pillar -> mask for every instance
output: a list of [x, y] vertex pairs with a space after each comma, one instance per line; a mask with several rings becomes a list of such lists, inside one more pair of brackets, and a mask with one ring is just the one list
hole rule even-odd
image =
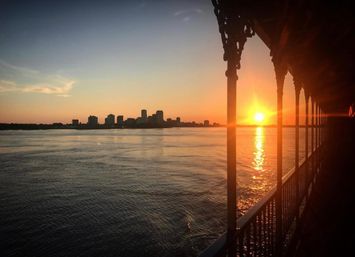
[[[308, 182], [309, 178], [309, 94], [308, 90], [305, 89], [305, 105], [306, 103], [305, 114], [306, 117], [305, 122], [305, 152], [306, 160], [305, 158], [306, 163], [306, 167], [305, 182], [305, 189], [307, 189]], [[308, 195], [309, 194], [306, 194], [306, 198]]]
[[277, 178], [276, 201], [276, 250], [278, 255], [280, 255], [282, 248], [282, 230], [283, 232], [282, 223], [282, 128], [283, 104], [282, 105], [283, 98], [283, 89], [285, 76], [287, 72], [287, 68], [285, 64], [279, 59], [274, 58], [273, 60], [276, 78], [277, 86]]
[[227, 77], [227, 202], [228, 218], [228, 233], [230, 236], [234, 236], [236, 229], [236, 214], [237, 210], [236, 187], [236, 85], [237, 79], [236, 70], [232, 68], [235, 67], [233, 60], [228, 60], [226, 73]]
[[311, 162], [311, 177], [313, 176], [314, 168], [314, 101], [315, 103], [313, 95], [311, 98], [311, 155], [312, 153], [311, 157], [312, 161]]
[[[299, 102], [301, 87], [300, 82], [294, 76], [295, 96], [295, 123], [295, 173], [296, 183], [295, 194], [297, 205], [298, 207], [299, 201]], [[296, 219], [297, 217], [297, 222], [299, 222], [299, 214], [297, 211]]]
[[236, 232], [237, 202], [236, 177], [237, 173], [236, 164], [236, 98], [237, 72], [237, 69], [240, 69], [240, 65], [241, 55], [247, 38], [253, 36], [255, 33], [253, 29], [252, 21], [248, 20], [242, 15], [237, 15], [236, 10], [240, 10], [240, 3], [236, 1], [228, 1], [224, 2], [213, 0], [212, 1], [214, 8], [214, 12], [217, 18], [223, 46], [224, 50], [224, 60], [227, 61], [227, 69], [226, 73], [227, 79], [227, 242], [228, 246], [227, 248], [228, 256], [236, 256]]

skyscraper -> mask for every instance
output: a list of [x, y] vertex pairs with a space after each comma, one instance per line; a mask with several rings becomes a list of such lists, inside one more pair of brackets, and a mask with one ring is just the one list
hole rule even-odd
[[156, 110], [156, 120], [157, 124], [162, 125], [164, 122], [163, 112], [162, 110], [158, 110], [157, 112]]
[[98, 117], [91, 115], [88, 117], [88, 124], [87, 122], [88, 127], [92, 127], [91, 128], [99, 126], [98, 125]]
[[122, 128], [124, 124], [124, 116], [122, 115], [118, 115], [117, 118], [117, 126], [120, 128]]
[[148, 119], [147, 114], [147, 110], [143, 109], [141, 111], [141, 122], [144, 123], [142, 124], [147, 123]]
[[72, 126], [74, 127], [78, 127], [79, 125], [79, 120], [77, 119], [73, 119], [72, 122]]
[[114, 127], [115, 123], [115, 115], [111, 114], [109, 114], [105, 119], [105, 125], [110, 128]]
[[141, 116], [143, 119], [147, 119], [147, 110], [143, 109], [141, 111]]

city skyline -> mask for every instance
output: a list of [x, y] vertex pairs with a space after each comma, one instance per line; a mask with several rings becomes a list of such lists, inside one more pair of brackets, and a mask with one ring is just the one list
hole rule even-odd
[[175, 119], [169, 117], [169, 118], [164, 119], [164, 110], [158, 110], [150, 115], [148, 115], [147, 109], [141, 109], [141, 115], [135, 118], [131, 117], [123, 118], [126, 117], [122, 114], [115, 115], [111, 113], [106, 116], [103, 123], [100, 123], [99, 116], [91, 115], [87, 118], [87, 122], [82, 122], [78, 119], [72, 119], [72, 127], [78, 127], [81, 125], [85, 125], [92, 128], [103, 125], [107, 128], [144, 127], [156, 127], [165, 126], [169, 127], [188, 126], [202, 126], [202, 125], [206, 127], [211, 126], [220, 126], [220, 124], [215, 122], [211, 123], [210, 124], [210, 120], [206, 119], [201, 123], [194, 121], [182, 121], [180, 117], [175, 117]]
[[146, 109], [142, 109], [140, 116], [134, 118], [128, 116], [125, 120], [125, 116], [121, 114], [116, 115], [111, 113], [104, 118], [104, 122], [100, 122], [99, 117], [91, 114], [87, 117], [86, 121], [75, 118], [72, 119], [71, 123], [54, 122], [50, 124], [20, 123], [0, 123], [0, 130], [9, 129], [15, 130], [20, 129], [30, 130], [35, 129], [113, 129], [136, 128], [161, 128], [184, 127], [218, 127], [224, 125], [214, 122], [210, 122], [210, 120], [206, 119], [202, 122], [190, 121], [184, 121], [179, 117], [164, 119], [164, 110], [158, 110], [150, 115]]

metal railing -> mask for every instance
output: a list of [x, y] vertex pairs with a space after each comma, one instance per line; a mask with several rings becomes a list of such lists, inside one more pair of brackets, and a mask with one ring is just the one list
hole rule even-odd
[[319, 162], [321, 159], [319, 158], [322, 147], [318, 147], [309, 158], [302, 161], [297, 174], [295, 168], [291, 169], [283, 178], [282, 185], [282, 242], [276, 242], [276, 186], [255, 205], [248, 210], [244, 215], [237, 220], [237, 235], [234, 243], [227, 242], [227, 234], [223, 234], [220, 238], [203, 252], [199, 257], [208, 257], [227, 256], [228, 249], [235, 248], [232, 252], [235, 252], [237, 256], [277, 256], [277, 244], [281, 244], [281, 248], [285, 250], [290, 239], [295, 231], [295, 226], [300, 214], [300, 209], [309, 192], [309, 190], [318, 173]]

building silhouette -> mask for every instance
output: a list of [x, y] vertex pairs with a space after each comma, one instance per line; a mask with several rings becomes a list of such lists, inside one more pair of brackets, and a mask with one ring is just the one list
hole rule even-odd
[[105, 126], [109, 128], [113, 128], [115, 124], [115, 115], [111, 114], [109, 114], [105, 119]]
[[141, 110], [141, 115], [142, 123], [147, 123], [148, 119], [147, 110], [143, 110], [145, 109]]
[[124, 126], [124, 116], [122, 115], [118, 115], [117, 118], [117, 125], [120, 129], [121, 128]]
[[74, 127], [78, 127], [79, 125], [79, 120], [77, 119], [73, 119], [72, 122], [72, 126]]
[[130, 128], [135, 127], [136, 123], [136, 120], [133, 118], [129, 118], [124, 122], [126, 123], [124, 123], [126, 127]]
[[[208, 119], [201, 123], [196, 123], [195, 121], [189, 122], [182, 122], [180, 117], [176, 117], [176, 119], [168, 118], [165, 122], [164, 118], [164, 114], [163, 110], [158, 110], [149, 117], [146, 109], [141, 109], [141, 116], [136, 118], [127, 118], [125, 121], [123, 115], [118, 115], [115, 121], [115, 114], [109, 114], [104, 120], [104, 124], [99, 124], [97, 116], [89, 115], [87, 124], [81, 124], [78, 119], [73, 119], [71, 124], [65, 125], [71, 128], [85, 129], [85, 128], [89, 129], [96, 128], [104, 129], [119, 128], [160, 128], [183, 127], [208, 127], [212, 126]], [[213, 126], [221, 126], [218, 124], [213, 122]]]
[[88, 127], [92, 128], [97, 127], [98, 127], [98, 117], [96, 116], [91, 115], [88, 117], [88, 121], [87, 123]]
[[156, 110], [156, 114], [155, 116], [156, 120], [156, 124], [159, 125], [163, 125], [164, 123], [164, 119], [163, 112], [162, 110], [158, 110], [157, 112]]

